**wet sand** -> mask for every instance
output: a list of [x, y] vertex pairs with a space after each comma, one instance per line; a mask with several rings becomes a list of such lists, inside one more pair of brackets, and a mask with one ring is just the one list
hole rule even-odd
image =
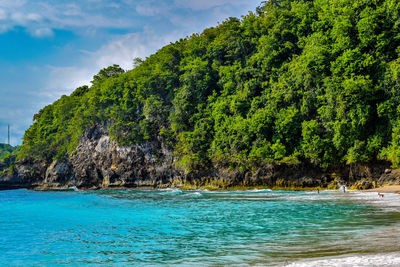
[[366, 190], [362, 190], [365, 192], [371, 192], [388, 193], [399, 193], [400, 195], [400, 185], [388, 185], [386, 186], [385, 186], [378, 188]]

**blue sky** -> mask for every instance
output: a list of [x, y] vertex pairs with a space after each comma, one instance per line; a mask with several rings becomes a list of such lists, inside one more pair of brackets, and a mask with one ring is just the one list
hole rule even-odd
[[239, 17], [255, 10], [262, 0], [112, 0], [83, 0], [79, 1], [53, 0], [0, 0], [0, 92], [1, 96], [0, 115], [0, 142], [7, 142], [7, 124], [11, 124], [11, 145], [21, 144], [23, 134], [32, 122], [33, 115], [46, 105], [50, 104], [64, 94], [69, 94], [77, 87], [89, 83], [93, 75], [103, 68], [113, 64], [118, 64], [125, 69], [132, 69], [132, 59], [136, 57], [144, 58], [153, 53], [163, 46], [193, 33], [201, 32], [205, 28], [213, 26], [229, 17]]

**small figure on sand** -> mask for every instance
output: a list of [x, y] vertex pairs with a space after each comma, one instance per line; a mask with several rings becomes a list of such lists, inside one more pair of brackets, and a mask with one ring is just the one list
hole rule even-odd
[[317, 191], [318, 195], [320, 193], [318, 188]]
[[379, 197], [383, 198], [384, 196], [384, 194], [378, 192], [378, 197]]
[[345, 185], [341, 186], [343, 187], [343, 193], [346, 193], [346, 186]]

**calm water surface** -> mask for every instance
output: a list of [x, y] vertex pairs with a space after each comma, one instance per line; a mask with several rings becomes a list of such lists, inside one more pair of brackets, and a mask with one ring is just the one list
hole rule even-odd
[[323, 192], [319, 195], [314, 192], [288, 192], [261, 190], [228, 192], [182, 191], [177, 190], [151, 191], [100, 191], [78, 192], [39, 192], [24, 190], [0, 191], [0, 266], [15, 265], [33, 266], [42, 265], [68, 265], [79, 266], [84, 264], [109, 266], [142, 265], [194, 265], [269, 265], [303, 264], [310, 265], [312, 261], [321, 266], [319, 259], [333, 259], [326, 265], [331, 265], [335, 259], [347, 257], [370, 258], [377, 255], [388, 258], [393, 265], [400, 256], [400, 211], [400, 196], [387, 193], [383, 199], [377, 197], [376, 193], [357, 193]]

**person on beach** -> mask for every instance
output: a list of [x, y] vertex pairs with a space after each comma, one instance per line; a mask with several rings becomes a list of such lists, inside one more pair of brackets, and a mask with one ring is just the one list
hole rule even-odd
[[320, 193], [318, 188], [317, 191], [318, 195]]
[[346, 193], [346, 188], [344, 184], [343, 187], [343, 193]]

